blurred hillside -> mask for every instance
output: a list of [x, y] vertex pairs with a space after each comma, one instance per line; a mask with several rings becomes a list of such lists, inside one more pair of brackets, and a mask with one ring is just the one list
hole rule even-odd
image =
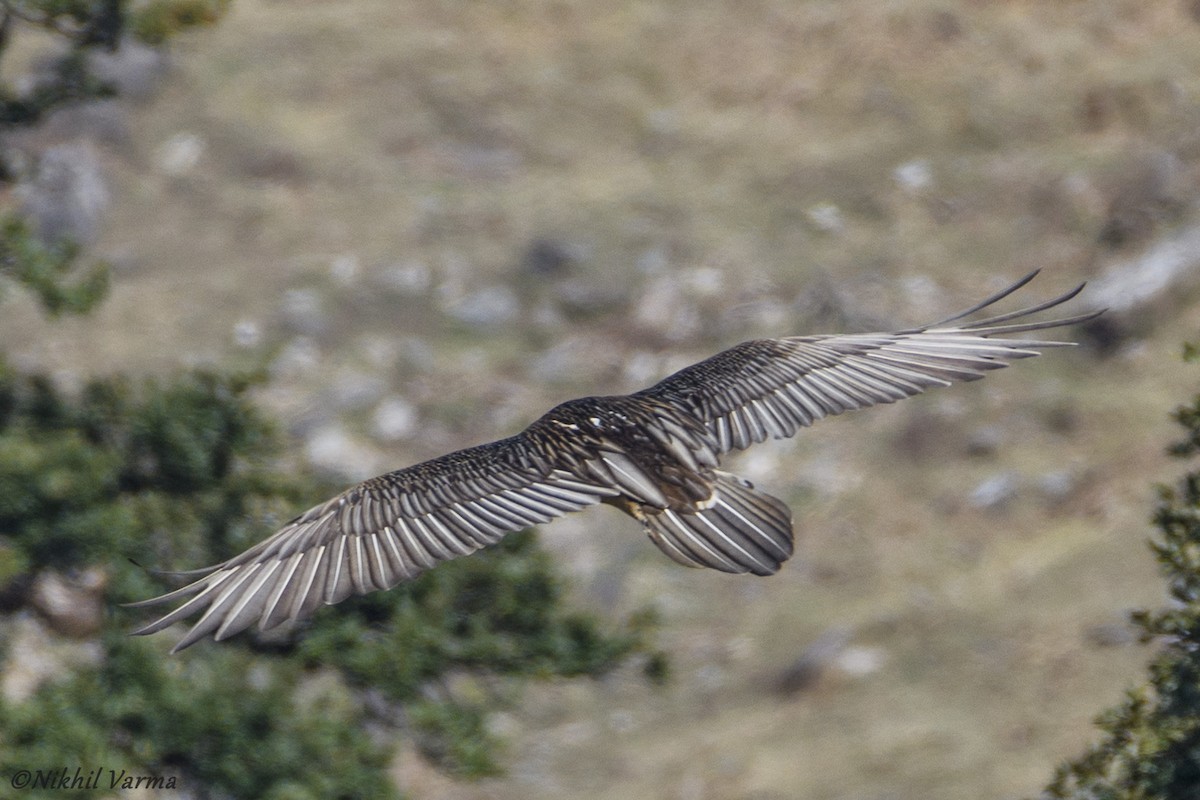
[[[513, 432], [558, 401], [582, 394], [627, 392], [720, 348], [753, 336], [911, 325], [947, 315], [1038, 266], [1045, 272], [1026, 292], [1043, 297], [1122, 269], [1200, 226], [1200, 12], [1194, 2], [993, 3], [897, 2], [630, 3], [602, 10], [588, 3], [274, 3], [239, 0], [219, 27], [175, 45], [174, 59], [144, 68], [152, 103], [121, 102], [58, 115], [26, 144], [31, 154], [55, 147], [82, 179], [96, 215], [92, 252], [114, 263], [111, 298], [89, 319], [48, 323], [18, 294], [0, 304], [0, 335], [13, 362], [55, 371], [65, 386], [116, 369], [160, 374], [193, 364], [269, 364], [271, 382], [259, 398], [286, 419], [296, 452], [329, 471], [356, 478]], [[636, 680], [535, 687], [523, 708], [495, 723], [514, 740], [507, 779], [451, 784], [409, 753], [396, 762], [397, 781], [418, 797], [999, 799], [1031, 795], [1093, 736], [1089, 720], [1139, 674], [1147, 655], [1123, 623], [1128, 608], [1157, 604], [1163, 591], [1145, 544], [1153, 481], [1170, 479], [1168, 410], [1196, 388], [1176, 354], [1200, 327], [1200, 290], [1186, 279], [1078, 350], [1058, 351], [971, 385], [822, 424], [793, 441], [758, 447], [735, 466], [797, 509], [798, 559], [769, 581], [683, 571], [646, 543], [635, 525], [606, 510], [557, 522], [542, 537], [576, 581], [576, 602], [617, 612], [657, 604], [676, 677], [665, 691]]]

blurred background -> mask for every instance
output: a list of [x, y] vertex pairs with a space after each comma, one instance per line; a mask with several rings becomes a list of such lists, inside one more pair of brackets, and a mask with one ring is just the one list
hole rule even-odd
[[[994, 799], [1032, 796], [1097, 734], [1090, 721], [1142, 675], [1151, 653], [1125, 621], [1131, 608], [1160, 605], [1165, 591], [1147, 544], [1155, 486], [1180, 472], [1164, 453], [1176, 434], [1168, 413], [1197, 387], [1178, 354], [1200, 327], [1200, 4], [1184, 0], [1052, 3], [921, 0], [818, 2], [279, 2], [235, 0], [215, 25], [173, 37], [167, 47], [130, 43], [106, 62], [119, 96], [62, 108], [6, 139], [25, 165], [4, 198], [46, 236], [68, 235], [111, 266], [109, 296], [88, 315], [52, 318], [25, 292], [8, 292], [0, 303], [0, 341], [14, 371], [47, 373], [67, 393], [110, 373], [162, 378], [195, 368], [264, 369], [252, 401], [277, 421], [283, 458], [334, 486], [515, 432], [556, 403], [579, 395], [626, 393], [748, 337], [903, 327], [945, 317], [1039, 267], [1043, 273], [1013, 305], [1093, 282], [1070, 308], [1115, 307], [1099, 326], [1060, 334], [1083, 342], [974, 383], [830, 421], [736, 457], [732, 466], [795, 509], [799, 554], [774, 578], [757, 580], [683, 569], [662, 557], [633, 522], [608, 509], [560, 520], [539, 533], [571, 606], [613, 621], [652, 608], [671, 677], [660, 687], [630, 661], [599, 678], [535, 681], [486, 719], [505, 774], [472, 781], [436, 768], [425, 750], [399, 744], [385, 767], [401, 791], [423, 798]], [[6, 55], [7, 80], [36, 72], [44, 43], [35, 36]], [[2, 619], [11, 652], [19, 619], [43, 619], [19, 602]], [[124, 631], [147, 617], [110, 607], [107, 626]], [[165, 661], [171, 635], [146, 645]]]

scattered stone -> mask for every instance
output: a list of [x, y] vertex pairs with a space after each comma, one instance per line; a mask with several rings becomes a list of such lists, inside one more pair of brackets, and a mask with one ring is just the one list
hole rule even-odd
[[966, 442], [966, 454], [972, 457], [983, 458], [995, 455], [1003, 442], [1003, 433], [999, 427], [994, 425], [979, 427], [971, 433]]
[[723, 296], [727, 289], [726, 273], [720, 269], [713, 267], [697, 267], [681, 271], [681, 279], [688, 293], [694, 296], [704, 298], [711, 298]]
[[892, 174], [893, 180], [905, 191], [911, 194], [917, 194], [930, 188], [933, 183], [932, 169], [929, 161], [924, 159], [916, 159], [904, 163], [896, 167]]
[[34, 231], [45, 243], [71, 241], [81, 244], [91, 244], [99, 234], [101, 220], [110, 203], [110, 197], [95, 150], [88, 144], [76, 143], [51, 146], [40, 157], [34, 179], [17, 187], [23, 210], [31, 222]]
[[356, 254], [344, 254], [334, 259], [330, 266], [330, 276], [337, 285], [344, 287], [351, 287], [357, 282], [361, 272], [361, 264]]
[[330, 390], [331, 408], [336, 413], [355, 412], [364, 410], [378, 402], [388, 390], [388, 384], [384, 379], [374, 374], [345, 370], [339, 370], [335, 376]]
[[563, 279], [555, 283], [553, 296], [564, 314], [571, 318], [578, 318], [582, 316], [594, 316], [606, 313], [615, 312], [623, 307], [627, 301], [627, 290], [622, 284], [612, 281], [603, 284], [581, 279]]
[[805, 212], [809, 221], [816, 230], [829, 234], [839, 233], [844, 230], [845, 222], [840, 208], [831, 202], [823, 202], [812, 206]]
[[306, 456], [310, 464], [320, 470], [351, 480], [362, 480], [380, 472], [377, 468], [378, 454], [375, 450], [353, 437], [344, 427], [335, 422], [318, 427], [308, 435], [305, 447]]
[[727, 671], [719, 665], [714, 663], [709, 663], [699, 667], [695, 672], [695, 679], [698, 686], [703, 690], [712, 691], [718, 690], [725, 686], [728, 682], [728, 678]]
[[442, 150], [452, 167], [471, 177], [486, 179], [502, 178], [510, 175], [521, 166], [522, 158], [516, 150], [503, 146], [484, 146], [472, 144], [448, 145]]
[[1045, 473], [1039, 476], [1037, 480], [1037, 488], [1048, 501], [1060, 501], [1066, 499], [1076, 488], [1078, 484], [1078, 477], [1076, 473], [1066, 468]]
[[634, 351], [624, 359], [622, 371], [625, 383], [631, 386], [642, 387], [649, 386], [666, 376], [663, 357], [655, 353], [644, 351]]
[[317, 290], [308, 288], [296, 288], [285, 291], [281, 301], [281, 311], [285, 325], [293, 332], [311, 336], [321, 333], [328, 326], [322, 296]]
[[436, 370], [438, 363], [435, 349], [429, 342], [422, 338], [415, 336], [404, 337], [400, 344], [399, 359], [402, 365], [414, 371], [429, 372]]
[[1099, 235], [1099, 242], [1115, 250], [1148, 238], [1161, 224], [1173, 222], [1184, 212], [1195, 192], [1195, 183], [1188, 168], [1174, 152], [1157, 152], [1133, 160], [1116, 179], [1108, 209], [1106, 221]]
[[776, 692], [789, 695], [804, 691], [812, 687], [820, 677], [847, 647], [852, 637], [852, 632], [849, 628], [836, 627], [825, 631], [821, 634], [803, 650], [794, 662], [782, 672], [776, 682]]
[[534, 276], [544, 278], [559, 277], [566, 274], [577, 257], [577, 250], [556, 239], [547, 237], [538, 237], [532, 241], [522, 259], [522, 265], [525, 271]]
[[625, 734], [636, 730], [638, 726], [638, 722], [634, 714], [629, 709], [617, 709], [610, 712], [608, 720], [609, 729], [618, 734]]
[[666, 271], [670, 263], [670, 259], [666, 247], [656, 246], [643, 251], [636, 260], [636, 268], [645, 275], [658, 275]]
[[395, 365], [400, 353], [400, 345], [394, 338], [383, 333], [366, 333], [358, 338], [354, 349], [364, 360], [369, 369], [382, 374], [385, 373]]
[[99, 568], [91, 567], [81, 573], [77, 578], [69, 579], [54, 570], [42, 570], [35, 579], [30, 594], [30, 605], [40, 613], [54, 631], [65, 636], [81, 638], [93, 635], [102, 627], [104, 612], [103, 596], [107, 581], [107, 574]]
[[678, 110], [671, 108], [659, 108], [648, 111], [643, 117], [643, 123], [639, 140], [639, 150], [646, 156], [653, 158], [665, 158], [678, 147], [681, 142], [680, 116]]
[[513, 739], [523, 731], [524, 727], [521, 720], [515, 714], [504, 711], [494, 711], [489, 713], [485, 722], [488, 733], [503, 739]]
[[656, 333], [671, 341], [684, 341], [698, 334], [701, 326], [700, 314], [693, 304], [683, 296], [678, 279], [673, 274], [665, 273], [651, 279], [642, 291], [633, 312], [634, 321], [638, 326]]
[[900, 286], [904, 294], [904, 306], [911, 308], [914, 315], [923, 315], [934, 313], [933, 309], [944, 306], [944, 293], [934, 279], [927, 275], [920, 274], [907, 276], [901, 279]]
[[1136, 259], [1118, 264], [1088, 284], [1087, 292], [1079, 299], [1088, 307], [1093, 309], [1106, 308], [1110, 310], [1096, 322], [1114, 315], [1132, 315], [1143, 312], [1161, 298], [1180, 295], [1200, 281], [1200, 226], [1193, 226], [1163, 240]]
[[321, 366], [320, 349], [311, 338], [304, 336], [297, 336], [286, 344], [276, 358], [272, 361], [269, 370], [273, 378], [280, 379], [291, 379], [311, 374]]
[[43, 141], [58, 142], [84, 139], [99, 144], [122, 148], [128, 147], [131, 140], [128, 109], [117, 99], [99, 99], [75, 104], [70, 104], [53, 109], [38, 127], [36, 136]]
[[401, 397], [390, 397], [385, 399], [376, 407], [371, 419], [372, 432], [376, 437], [389, 442], [399, 441], [411, 438], [416, 431], [419, 420], [416, 407]]
[[164, 51], [130, 38], [122, 39], [119, 47], [114, 52], [98, 48], [89, 51], [89, 65], [94, 75], [103, 82], [112, 86], [119, 96], [136, 100], [144, 100], [154, 93], [169, 69], [169, 61]]
[[1135, 258], [1117, 263], [1091, 282], [1079, 301], [1085, 310], [1107, 309], [1106, 313], [1082, 326], [1082, 331], [1091, 348], [1105, 355], [1111, 355], [1121, 350], [1134, 336], [1146, 334], [1162, 320], [1170, 317], [1175, 305], [1200, 285], [1200, 225], [1194, 225], [1159, 240]]
[[99, 640], [76, 641], [57, 638], [32, 614], [24, 612], [16, 614], [8, 634], [5, 651], [7, 658], [0, 670], [0, 694], [6, 703], [15, 705], [28, 699], [46, 682], [57, 680], [82, 667], [99, 664], [103, 658], [103, 649]]
[[999, 511], [1016, 497], [1019, 485], [1019, 480], [1015, 473], [1005, 471], [995, 474], [981, 481], [971, 492], [968, 498], [969, 504], [975, 509], [987, 511]]
[[864, 677], [879, 671], [887, 660], [887, 653], [882, 647], [852, 646], [843, 650], [835, 659], [835, 664], [839, 671], [851, 677], [858, 678]]
[[447, 304], [446, 311], [451, 317], [470, 326], [479, 328], [494, 327], [510, 324], [518, 318], [521, 310], [520, 303], [515, 291], [505, 286], [491, 286], [468, 293]]
[[156, 156], [156, 161], [160, 170], [169, 175], [178, 177], [193, 171], [197, 166], [206, 148], [206, 144], [200, 135], [189, 132], [181, 132], [171, 137], [159, 147]]
[[548, 331], [560, 329], [566, 324], [566, 318], [558, 307], [548, 302], [538, 302], [525, 318], [534, 328], [543, 331]]
[[[583, 379], [595, 380], [597, 376], [618, 374], [624, 362], [624, 350], [609, 340], [585, 334], [566, 336], [555, 345], [534, 357], [527, 370], [527, 375], [536, 382], [574, 384]], [[515, 384], [510, 390], [524, 393], [519, 384]], [[523, 400], [525, 414], [529, 411], [527, 400]]]
[[545, 351], [533, 357], [529, 367], [529, 374], [535, 380], [542, 383], [568, 382], [580, 374], [580, 364], [585, 362], [589, 343], [581, 337], [567, 337]]
[[445, 253], [442, 258], [438, 267], [433, 287], [433, 293], [440, 310], [444, 313], [449, 313], [449, 308], [463, 299], [468, 291], [467, 280], [472, 271], [470, 266], [465, 259], [456, 253]]
[[246, 349], [254, 348], [260, 345], [263, 337], [261, 326], [257, 321], [251, 320], [240, 320], [233, 326], [233, 340], [236, 346]]

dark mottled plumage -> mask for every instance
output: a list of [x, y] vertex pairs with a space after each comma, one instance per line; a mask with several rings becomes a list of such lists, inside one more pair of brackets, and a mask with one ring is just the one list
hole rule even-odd
[[931, 387], [976, 379], [1014, 359], [1038, 355], [1037, 349], [1071, 343], [987, 338], [1075, 324], [1094, 314], [1035, 322], [1012, 322], [1072, 299], [1082, 288], [1030, 308], [969, 323], [952, 324], [1011, 294], [1034, 278], [1035, 273], [965, 312], [933, 325], [889, 333], [791, 337], [746, 342], [677, 372], [652, 387], [628, 396], [582, 398], [559, 405], [515, 436], [448, 455], [368, 480], [303, 513], [257, 546], [205, 571], [203, 577], [173, 592], [134, 605], [183, 601], [178, 608], [135, 632], [148, 635], [203, 610], [203, 615], [174, 648], [175, 652], [210, 634], [219, 641], [256, 623], [263, 629], [308, 615], [319, 606], [396, 585], [443, 561], [473, 552], [513, 532], [604, 501], [641, 521], [654, 543], [678, 563], [735, 573], [772, 574], [793, 554], [792, 514], [784, 503], [717, 467], [723, 453], [772, 438], [788, 437], [822, 417], [915, 395]]

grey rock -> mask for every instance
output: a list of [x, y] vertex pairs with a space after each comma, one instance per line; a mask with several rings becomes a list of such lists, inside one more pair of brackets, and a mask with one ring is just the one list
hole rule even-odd
[[5, 632], [7, 658], [0, 666], [0, 697], [10, 704], [19, 703], [29, 698], [45, 683], [60, 679], [83, 667], [99, 664], [103, 658], [103, 648], [98, 640], [78, 641], [64, 640], [54, 636], [32, 613], [24, 612], [16, 615], [11, 628]]
[[496, 327], [512, 323], [519, 317], [521, 309], [520, 303], [515, 291], [505, 286], [490, 286], [468, 293], [448, 304], [447, 313], [457, 320], [473, 327]]
[[234, 323], [232, 335], [234, 342], [238, 347], [249, 349], [259, 346], [262, 342], [263, 338], [262, 326], [256, 320], [244, 319]]
[[128, 109], [115, 99], [101, 99], [60, 107], [50, 112], [38, 127], [36, 136], [39, 140], [49, 142], [64, 142], [83, 139], [116, 148], [127, 148], [131, 141]]
[[380, 270], [375, 277], [375, 281], [383, 288], [407, 296], [413, 296], [428, 292], [432, 283], [432, 274], [428, 265], [418, 260], [389, 265]]
[[350, 480], [362, 480], [378, 473], [377, 462], [379, 453], [354, 437], [338, 423], [330, 423], [316, 429], [308, 435], [304, 450], [308, 460], [316, 469]]
[[330, 277], [337, 285], [348, 288], [357, 284], [362, 272], [360, 260], [357, 255], [350, 253], [336, 257], [330, 264]]
[[371, 417], [371, 430], [376, 437], [389, 442], [401, 441], [409, 438], [416, 432], [419, 419], [416, 407], [401, 397], [390, 397], [383, 400], [376, 408]]
[[968, 498], [968, 502], [973, 508], [990, 511], [1000, 510], [1017, 496], [1019, 484], [1018, 476], [1011, 472], [1000, 472], [981, 481], [971, 492]]
[[306, 288], [289, 289], [284, 293], [281, 303], [281, 311], [284, 322], [291, 332], [312, 336], [322, 333], [327, 325], [327, 321], [323, 298], [318, 290]]
[[96, 50], [90, 53], [89, 62], [93, 74], [105, 83], [113, 87], [120, 96], [137, 100], [145, 99], [154, 93], [169, 70], [169, 60], [163, 51], [132, 39], [124, 39], [115, 51]]
[[38, 574], [30, 593], [30, 603], [43, 617], [54, 631], [63, 635], [79, 638], [91, 636], [101, 629], [104, 615], [103, 593], [107, 583], [107, 575], [99, 568], [88, 568], [75, 579], [69, 579], [52, 570], [45, 570]]
[[806, 212], [806, 216], [813, 227], [820, 232], [833, 234], [842, 232], [845, 227], [845, 220], [841, 210], [838, 206], [830, 202], [822, 202], [809, 207]]
[[636, 260], [636, 268], [645, 275], [650, 276], [659, 275], [666, 271], [670, 263], [670, 259], [667, 249], [661, 246], [649, 248], [641, 253]]
[[190, 132], [181, 132], [172, 136], [159, 146], [156, 156], [156, 162], [159, 169], [168, 175], [175, 176], [182, 176], [192, 171], [199, 163], [206, 148], [206, 144], [203, 138], [197, 134]]
[[667, 272], [650, 279], [643, 289], [633, 312], [634, 321], [637, 326], [660, 335], [671, 341], [683, 341], [694, 337], [701, 329], [701, 317], [695, 305], [684, 296], [678, 277]]
[[81, 244], [92, 244], [99, 232], [102, 218], [110, 203], [110, 197], [99, 159], [91, 146], [83, 143], [56, 145], [42, 153], [32, 180], [17, 188], [23, 210], [38, 237], [48, 243], [71, 241]]
[[846, 648], [852, 639], [852, 632], [849, 628], [836, 627], [825, 631], [801, 651], [793, 663], [781, 672], [776, 681], [775, 687], [778, 692], [784, 694], [794, 694], [811, 688], [825, 671]]
[[273, 379], [292, 379], [308, 375], [321, 367], [321, 354], [318, 346], [310, 337], [298, 336], [287, 343], [270, 365], [269, 370]]
[[566, 278], [555, 283], [553, 293], [554, 299], [564, 314], [569, 318], [613, 312], [624, 306], [628, 298], [627, 289], [619, 283], [611, 281], [603, 284], [579, 278]]
[[334, 412], [353, 412], [363, 410], [377, 403], [387, 390], [387, 382], [377, 375], [360, 372], [339, 370], [330, 388], [331, 402]]
[[970, 434], [966, 444], [966, 451], [968, 455], [975, 457], [986, 457], [995, 455], [1002, 445], [1004, 437], [1001, 429], [996, 426], [985, 426], [977, 429]]
[[528, 372], [533, 379], [541, 383], [569, 382], [578, 378], [586, 369], [583, 365], [591, 364], [594, 370], [596, 362], [593, 358], [595, 351], [593, 343], [580, 336], [566, 337], [531, 359]]
[[1115, 264], [1101, 276], [1090, 283], [1086, 293], [1081, 299], [1085, 307], [1091, 309], [1108, 308], [1110, 313], [1105, 316], [1143, 314], [1164, 297], [1179, 296], [1200, 283], [1200, 225], [1189, 227], [1162, 239], [1139, 256], [1128, 261]]
[[558, 239], [547, 237], [539, 237], [532, 240], [522, 259], [522, 268], [532, 275], [541, 278], [551, 278], [563, 276], [578, 257], [578, 248], [574, 248]]
[[893, 178], [899, 187], [909, 193], [916, 194], [932, 186], [933, 182], [932, 168], [929, 161], [924, 159], [915, 159], [897, 166], [893, 171]]
[[1038, 477], [1037, 486], [1039, 490], [1047, 500], [1055, 501], [1065, 499], [1075, 490], [1078, 484], [1078, 475], [1069, 470], [1063, 469], [1045, 473]]

